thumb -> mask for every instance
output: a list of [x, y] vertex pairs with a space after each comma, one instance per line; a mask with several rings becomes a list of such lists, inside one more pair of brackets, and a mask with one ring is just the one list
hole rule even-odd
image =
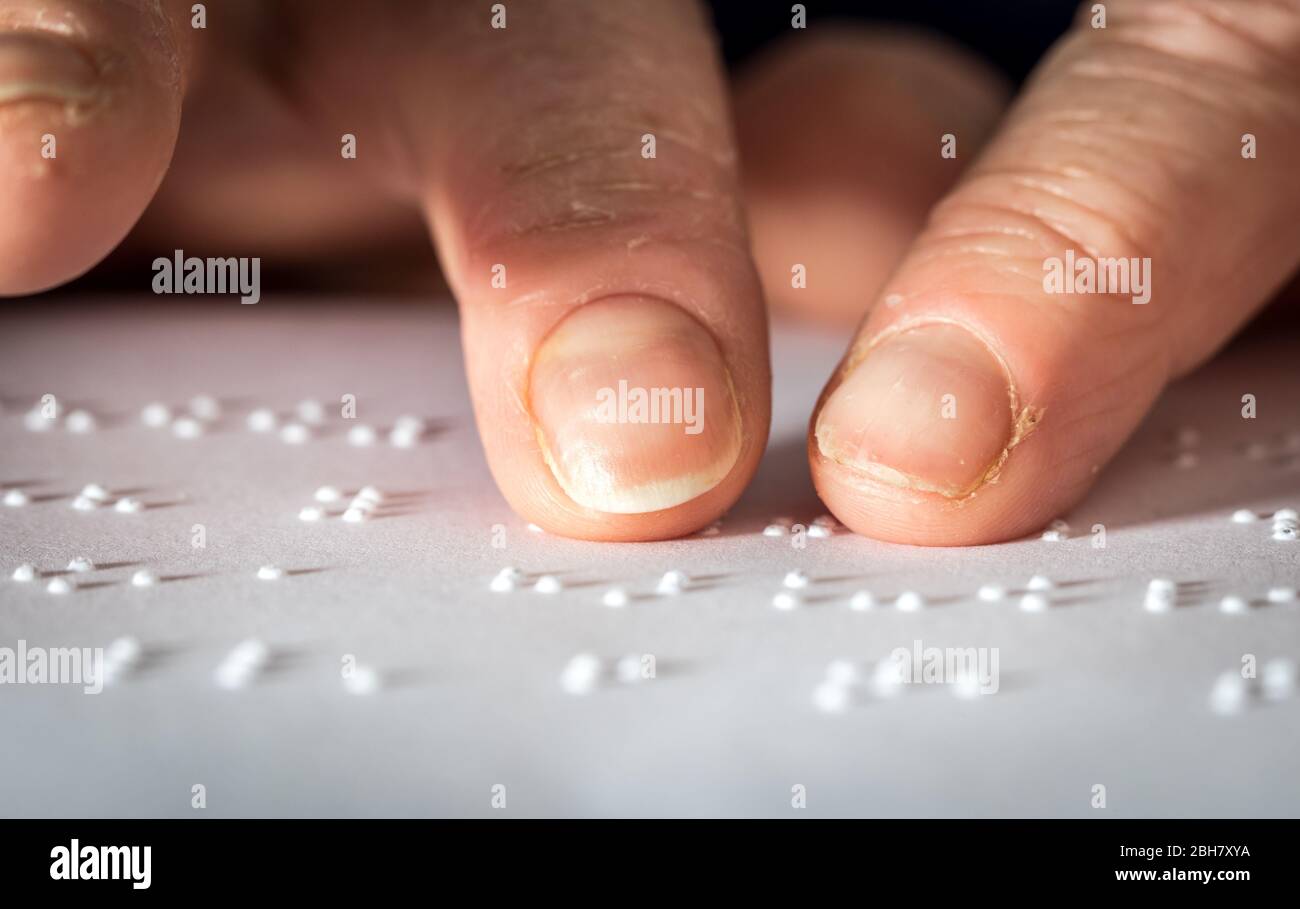
[[1285, 280], [1300, 259], [1300, 176], [1292, 166], [1300, 149], [1300, 109], [1294, 93], [1300, 71], [1300, 4], [1259, 1], [1235, 3], [1108, 2], [1100, 20], [1092, 6], [1044, 63], [986, 151], [939, 206], [867, 318], [820, 400], [812, 422], [809, 449], [816, 488], [839, 518], [858, 532], [894, 541], [940, 545], [987, 543], [1026, 534], [1073, 505], [1138, 424], [1166, 383], [1208, 358]]

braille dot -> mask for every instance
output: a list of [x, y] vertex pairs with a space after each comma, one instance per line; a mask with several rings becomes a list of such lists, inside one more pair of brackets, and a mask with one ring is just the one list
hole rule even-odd
[[325, 419], [325, 408], [319, 401], [312, 399], [306, 399], [298, 403], [295, 408], [295, 413], [299, 421], [305, 424], [314, 426], [322, 424]]
[[151, 428], [163, 428], [171, 422], [172, 417], [171, 410], [164, 404], [156, 402], [146, 405], [141, 412], [141, 420], [144, 425]]
[[5, 506], [12, 507], [22, 507], [28, 505], [30, 501], [30, 497], [22, 489], [9, 489], [4, 494], [3, 501]]
[[95, 568], [94, 562], [83, 556], [78, 556], [69, 561], [66, 569], [73, 572], [81, 573], [93, 571]]
[[923, 595], [914, 591], [905, 591], [897, 597], [895, 603], [895, 608], [903, 612], [915, 612], [923, 609], [926, 605], [926, 601]]
[[668, 595], [676, 595], [684, 591], [690, 585], [690, 577], [684, 572], [676, 569], [665, 572], [658, 582], [656, 589], [659, 594]]
[[1295, 663], [1289, 659], [1280, 658], [1267, 661], [1261, 669], [1260, 681], [1261, 685], [1261, 693], [1266, 700], [1274, 701], [1283, 700], [1289, 698], [1295, 693], [1297, 680], [1297, 668]]
[[24, 415], [24, 424], [26, 429], [33, 432], [42, 432], [47, 431], [53, 427], [55, 420], [46, 416], [39, 406]]
[[635, 684], [646, 680], [642, 670], [642, 656], [638, 654], [627, 654], [618, 660], [615, 669], [616, 678], [623, 684]]
[[1051, 579], [1043, 575], [1034, 575], [1029, 580], [1026, 586], [1029, 591], [1041, 591], [1053, 589], [1056, 585]]
[[1022, 611], [1033, 613], [1045, 612], [1049, 607], [1048, 598], [1041, 593], [1035, 592], [1029, 592], [1022, 596], [1019, 603], [1019, 607]]
[[173, 421], [171, 427], [173, 435], [179, 438], [187, 440], [197, 438], [203, 435], [205, 430], [200, 422], [194, 419], [186, 417], [182, 417]]
[[818, 539], [828, 538], [832, 536], [832, 530], [828, 527], [814, 524], [808, 527], [806, 533], [808, 537]]
[[302, 507], [298, 515], [299, 520], [306, 522], [315, 522], [321, 520], [324, 516], [324, 511], [320, 507], [314, 506]]
[[773, 607], [782, 611], [792, 611], [799, 608], [802, 604], [802, 599], [798, 594], [788, 590], [781, 590], [773, 598], [772, 603]]
[[1167, 612], [1173, 609], [1176, 595], [1176, 585], [1172, 580], [1164, 578], [1156, 578], [1149, 582], [1144, 599], [1144, 607], [1148, 612], [1159, 613]]
[[281, 579], [284, 575], [283, 569], [273, 565], [264, 565], [259, 568], [256, 575], [259, 580], [269, 581]]
[[74, 410], [68, 414], [65, 420], [65, 429], [75, 434], [85, 434], [93, 432], [97, 429], [97, 421], [92, 414], [84, 410]]
[[149, 569], [139, 569], [132, 575], [131, 582], [134, 587], [151, 587], [156, 585], [159, 581], [158, 575]]
[[376, 504], [381, 503], [384, 499], [383, 493], [378, 489], [371, 485], [367, 485], [357, 492], [355, 500], [366, 501]]
[[346, 692], [355, 695], [366, 695], [373, 694], [381, 688], [382, 682], [380, 675], [373, 668], [358, 665], [353, 668], [351, 673], [343, 678], [343, 685]]
[[551, 595], [559, 593], [563, 590], [563, 584], [560, 579], [553, 575], [543, 575], [537, 579], [533, 587], [534, 591], [541, 594]]
[[1007, 595], [1007, 590], [1004, 586], [996, 584], [984, 584], [977, 590], [977, 596], [979, 600], [987, 602], [994, 602], [1004, 600]]
[[768, 524], [762, 532], [764, 536], [775, 537], [786, 536], [789, 532], [789, 528], [779, 524]]
[[310, 440], [312, 434], [311, 430], [307, 425], [296, 422], [286, 424], [281, 428], [279, 436], [282, 442], [292, 445], [300, 445], [305, 443]]
[[894, 697], [902, 693], [908, 680], [901, 661], [890, 658], [884, 658], [877, 662], [874, 666], [870, 682], [871, 689], [878, 697], [887, 698]]
[[11, 576], [14, 581], [24, 583], [34, 581], [40, 575], [35, 567], [29, 563], [24, 563], [15, 568]]
[[1281, 586], [1272, 588], [1268, 591], [1266, 598], [1268, 602], [1277, 604], [1291, 602], [1297, 600], [1297, 592], [1295, 588]]
[[1250, 460], [1265, 460], [1269, 455], [1269, 450], [1268, 446], [1262, 443], [1250, 443], [1245, 450], [1245, 456]]
[[115, 639], [105, 650], [105, 657], [113, 662], [126, 663], [132, 663], [138, 660], [142, 653], [142, 647], [134, 637], [126, 636]]
[[275, 412], [267, 408], [257, 408], [249, 413], [246, 419], [246, 426], [251, 431], [259, 433], [269, 433], [274, 431], [278, 424], [278, 418]]
[[506, 567], [501, 569], [489, 584], [489, 589], [493, 592], [503, 593], [512, 591], [526, 579], [523, 572], [513, 567]]
[[67, 580], [61, 577], [56, 577], [49, 581], [46, 587], [47, 592], [54, 595], [61, 595], [68, 594], [73, 589], [73, 585]]
[[1275, 527], [1272, 533], [1272, 537], [1275, 541], [1294, 542], [1300, 534], [1295, 527]]
[[629, 601], [628, 595], [624, 589], [615, 587], [605, 591], [602, 597], [602, 604], [607, 607], [614, 608], [621, 608], [626, 606]]
[[842, 713], [849, 707], [851, 699], [851, 692], [847, 687], [830, 681], [824, 681], [814, 689], [812, 699], [815, 708], [824, 713]]
[[321, 486], [314, 492], [313, 497], [317, 502], [324, 503], [332, 503], [341, 500], [343, 494], [335, 486]]
[[375, 429], [368, 425], [364, 424], [360, 424], [350, 428], [347, 436], [349, 444], [356, 447], [368, 447], [375, 443], [377, 436]]
[[1232, 513], [1231, 520], [1235, 523], [1251, 523], [1257, 521], [1258, 517], [1256, 513], [1248, 509], [1238, 509]]
[[1220, 601], [1219, 606], [1220, 611], [1227, 614], [1243, 614], [1249, 611], [1249, 604], [1244, 598], [1234, 595], [1224, 596]]
[[101, 503], [105, 502], [111, 497], [109, 491], [104, 487], [97, 483], [91, 483], [84, 486], [80, 493], [81, 496], [95, 501]]
[[1273, 513], [1271, 517], [1274, 522], [1283, 521], [1295, 522], [1300, 521], [1300, 516], [1295, 509], [1289, 508], [1283, 508]]
[[1041, 540], [1049, 542], [1062, 542], [1068, 539], [1068, 535], [1064, 532], [1057, 530], [1045, 530], [1041, 536]]
[[420, 434], [409, 430], [404, 430], [399, 428], [395, 428], [390, 431], [388, 438], [389, 444], [393, 447], [403, 449], [407, 449], [415, 447], [418, 443], [420, 439]]
[[839, 521], [833, 516], [829, 514], [822, 514], [812, 519], [811, 526], [824, 527], [833, 530], [841, 526]]
[[1192, 427], [1182, 427], [1177, 432], [1175, 436], [1175, 444], [1182, 448], [1193, 448], [1199, 446], [1201, 439], [1200, 432], [1196, 429]]
[[221, 407], [219, 402], [213, 397], [209, 395], [198, 395], [190, 399], [188, 407], [190, 414], [197, 419], [207, 422], [216, 421], [221, 415]]
[[543, 528], [538, 525], [534, 523], [527, 524], [527, 529], [531, 532], [540, 534], [544, 532]]
[[344, 512], [342, 516], [342, 521], [350, 523], [359, 523], [364, 522], [367, 518], [367, 513], [366, 509], [355, 507], [349, 507]]
[[94, 511], [99, 507], [100, 502], [96, 500], [79, 494], [72, 502], [71, 507], [76, 510], [83, 511]]
[[877, 605], [877, 599], [870, 591], [864, 590], [859, 590], [852, 595], [849, 601], [849, 609], [860, 612], [873, 610]]
[[1250, 690], [1246, 681], [1239, 672], [1229, 671], [1219, 675], [1212, 688], [1209, 700], [1210, 707], [1213, 712], [1223, 715], [1233, 715], [1241, 712], [1247, 707]]
[[138, 499], [131, 497], [123, 497], [116, 502], [114, 506], [114, 510], [119, 513], [126, 514], [137, 514], [144, 510], [144, 504]]
[[258, 639], [250, 639], [242, 642], [231, 651], [217, 668], [215, 678], [218, 685], [227, 689], [237, 689], [243, 687], [253, 680], [270, 659], [270, 649]]
[[398, 417], [393, 426], [393, 431], [419, 436], [427, 431], [427, 425], [425, 420], [419, 417], [411, 415], [403, 415]]
[[791, 589], [802, 589], [808, 587], [810, 580], [806, 574], [797, 570], [789, 571], [784, 577], [783, 582], [784, 586]]
[[706, 537], [711, 537], [719, 534], [721, 527], [721, 521], [715, 521], [707, 526], [697, 531], [697, 536]]
[[595, 689], [603, 669], [602, 661], [595, 655], [588, 653], [580, 653], [571, 658], [566, 664], [561, 672], [560, 683], [562, 690], [572, 695], [586, 695]]
[[262, 667], [269, 661], [270, 655], [269, 647], [259, 639], [247, 639], [236, 646], [227, 656], [227, 660], [235, 664]]

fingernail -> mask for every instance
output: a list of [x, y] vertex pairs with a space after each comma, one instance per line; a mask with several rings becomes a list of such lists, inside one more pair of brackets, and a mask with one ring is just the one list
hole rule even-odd
[[22, 100], [83, 101], [93, 97], [97, 84], [97, 72], [91, 61], [61, 37], [33, 32], [16, 32], [0, 35], [0, 104]]
[[647, 513], [680, 505], [712, 489], [730, 472], [741, 450], [741, 422], [730, 375], [715, 341], [703, 325], [676, 305], [652, 298], [630, 296], [602, 299], [579, 307], [554, 328], [540, 346], [530, 371], [529, 404], [545, 459], [560, 485], [573, 501], [592, 510], [617, 514]]
[[1006, 371], [984, 343], [966, 329], [947, 323], [933, 323], [896, 333], [866, 351], [826, 401], [817, 419], [815, 436], [823, 456], [889, 484], [957, 497], [964, 496], [990, 479], [1011, 447], [1016, 424], [1014, 390]]

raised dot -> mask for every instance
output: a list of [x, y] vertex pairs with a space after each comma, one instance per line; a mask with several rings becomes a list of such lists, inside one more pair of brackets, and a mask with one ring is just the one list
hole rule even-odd
[[789, 532], [789, 528], [779, 524], [768, 524], [762, 532], [764, 536], [775, 537], [786, 536]]
[[132, 575], [131, 582], [134, 587], [151, 587], [157, 585], [159, 579], [155, 572], [148, 569], [139, 569]]
[[808, 587], [810, 583], [809, 577], [801, 571], [795, 570], [791, 570], [785, 575], [783, 581], [784, 586], [791, 589], [802, 589]]
[[346, 509], [342, 516], [342, 521], [350, 523], [359, 523], [364, 522], [367, 518], [367, 510], [363, 508], [353, 506]]
[[69, 413], [65, 420], [65, 429], [75, 434], [85, 434], [93, 432], [97, 429], [97, 422], [94, 416], [87, 411], [78, 409]]
[[802, 599], [800, 595], [792, 591], [786, 590], [781, 590], [773, 598], [772, 603], [773, 607], [782, 611], [792, 611], [799, 608], [802, 604]]
[[877, 599], [870, 591], [864, 590], [859, 590], [850, 597], [849, 606], [851, 610], [860, 612], [872, 610], [877, 606]]
[[366, 501], [376, 505], [380, 503], [384, 500], [384, 495], [379, 489], [372, 485], [365, 486], [356, 494], [355, 499], [359, 501]]
[[269, 581], [281, 579], [284, 575], [284, 570], [274, 565], [263, 565], [258, 570], [256, 575], [259, 580]]
[[279, 437], [283, 443], [293, 445], [300, 445], [305, 443], [310, 440], [312, 433], [311, 429], [307, 425], [296, 422], [286, 424], [280, 429]]
[[1022, 611], [1033, 613], [1045, 612], [1049, 607], [1049, 602], [1047, 598], [1044, 594], [1037, 592], [1029, 592], [1022, 596], [1019, 603], [1019, 607]]
[[319, 401], [312, 399], [306, 399], [298, 403], [294, 409], [298, 420], [305, 424], [314, 426], [322, 424], [325, 419], [325, 408]]
[[22, 507], [28, 505], [30, 501], [30, 497], [22, 489], [9, 489], [4, 494], [3, 501], [5, 506], [12, 507]]
[[1268, 602], [1277, 604], [1291, 602], [1297, 600], [1297, 592], [1294, 587], [1282, 586], [1271, 588], [1267, 593], [1266, 598]]
[[123, 497], [116, 502], [114, 506], [114, 510], [119, 513], [126, 514], [137, 514], [144, 510], [144, 505], [141, 500], [131, 497]]
[[39, 404], [38, 406], [24, 415], [24, 425], [27, 430], [34, 432], [42, 432], [47, 431], [53, 427], [55, 423], [55, 419], [46, 416]]
[[90, 559], [83, 556], [78, 556], [69, 561], [66, 569], [73, 572], [82, 573], [89, 572], [95, 570], [95, 565]]
[[1300, 534], [1295, 527], [1275, 527], [1272, 533], [1272, 538], [1276, 541], [1291, 542], [1295, 541]]
[[321, 520], [324, 516], [324, 511], [320, 507], [314, 506], [302, 507], [298, 515], [299, 520], [306, 522], [315, 522]]
[[409, 449], [415, 447], [418, 443], [420, 439], [420, 434], [416, 432], [395, 428], [390, 431], [388, 438], [388, 442], [393, 447], [401, 449]]
[[534, 591], [541, 594], [551, 595], [559, 593], [563, 590], [563, 583], [559, 578], [553, 575], [543, 575], [537, 579], [533, 587]]
[[826, 680], [836, 684], [846, 686], [860, 683], [862, 674], [860, 667], [854, 661], [843, 659], [837, 659], [832, 661], [827, 665], [825, 673]]
[[171, 410], [164, 404], [156, 402], [146, 405], [141, 412], [141, 420], [144, 425], [151, 428], [162, 428], [168, 425], [172, 418]]
[[278, 424], [278, 418], [275, 412], [267, 408], [257, 408], [249, 413], [246, 419], [246, 426], [251, 431], [259, 433], [269, 433], [274, 431]]
[[364, 424], [360, 424], [350, 428], [347, 437], [349, 444], [356, 447], [368, 447], [375, 443], [377, 436], [375, 429], [368, 425]]
[[603, 662], [596, 656], [589, 653], [580, 653], [571, 658], [564, 667], [560, 676], [560, 685], [565, 692], [574, 695], [586, 695], [596, 688], [603, 669]]
[[1284, 700], [1291, 697], [1295, 693], [1297, 680], [1297, 667], [1293, 661], [1283, 658], [1278, 658], [1266, 662], [1261, 669], [1261, 692], [1265, 699], [1272, 701]]
[[1295, 522], [1300, 521], [1300, 516], [1295, 509], [1289, 508], [1283, 508], [1274, 512], [1271, 517], [1274, 522], [1283, 521]]
[[635, 684], [646, 680], [642, 667], [642, 656], [638, 654], [627, 654], [618, 660], [615, 669], [615, 675], [620, 682], [626, 684]]
[[512, 591], [526, 579], [523, 572], [513, 567], [505, 567], [500, 570], [489, 583], [489, 589], [493, 592], [502, 593]]
[[1043, 575], [1034, 575], [1029, 580], [1026, 586], [1028, 590], [1037, 591], [1051, 590], [1057, 585], [1049, 578]]
[[1249, 611], [1249, 604], [1244, 598], [1234, 595], [1224, 596], [1220, 601], [1219, 606], [1220, 611], [1227, 614], [1243, 614]]
[[1188, 469], [1196, 467], [1199, 462], [1198, 456], [1193, 452], [1189, 451], [1185, 451], [1180, 453], [1175, 457], [1173, 462], [1175, 467], [1181, 469]]
[[1004, 600], [1007, 595], [1007, 590], [1004, 586], [996, 584], [984, 584], [977, 590], [977, 596], [979, 600], [987, 602], [994, 602]]
[[111, 497], [109, 491], [99, 483], [91, 483], [84, 486], [80, 493], [81, 496], [95, 501], [101, 503], [105, 502]]
[[919, 593], [914, 591], [905, 591], [897, 597], [895, 604], [895, 608], [903, 612], [915, 612], [923, 609], [926, 605], [925, 597]]
[[1220, 675], [1216, 680], [1210, 693], [1209, 704], [1211, 711], [1221, 715], [1234, 715], [1242, 712], [1247, 706], [1251, 688], [1237, 671], [1229, 671]]
[[659, 594], [668, 595], [678, 595], [690, 586], [690, 577], [684, 572], [676, 569], [665, 572], [658, 582], [656, 590]]
[[83, 511], [94, 511], [99, 507], [100, 502], [80, 494], [72, 501], [71, 506], [74, 510]]
[[346, 692], [355, 695], [368, 695], [377, 692], [382, 686], [382, 680], [378, 672], [369, 667], [359, 665], [352, 668], [351, 673], [343, 678], [343, 685]]
[[341, 500], [343, 494], [336, 487], [327, 485], [319, 487], [313, 494], [315, 501], [322, 503], [332, 503]]
[[624, 589], [615, 587], [605, 591], [602, 597], [602, 604], [607, 607], [614, 608], [620, 608], [624, 607], [628, 604], [629, 600], [628, 594]]
[[34, 581], [40, 574], [37, 570], [31, 563], [25, 563], [16, 567], [11, 576], [12, 580], [22, 583]]
[[819, 539], [828, 538], [833, 535], [831, 528], [825, 526], [813, 524], [808, 527], [806, 533], [808, 537]]
[[221, 407], [219, 402], [213, 397], [209, 395], [197, 395], [189, 401], [189, 411], [192, 416], [202, 421], [209, 422], [216, 420], [221, 416]]
[[1258, 520], [1258, 516], [1255, 512], [1248, 509], [1238, 509], [1232, 513], [1231, 520], [1235, 523], [1251, 523]]
[[50, 580], [46, 587], [47, 592], [54, 595], [64, 595], [70, 593], [73, 588], [72, 583], [61, 577], [57, 577]]
[[190, 440], [202, 436], [205, 430], [200, 422], [194, 419], [186, 417], [182, 417], [173, 421], [171, 427], [173, 435], [178, 438]]

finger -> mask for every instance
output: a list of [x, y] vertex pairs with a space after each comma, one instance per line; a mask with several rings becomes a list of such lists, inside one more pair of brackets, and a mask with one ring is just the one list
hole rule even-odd
[[460, 305], [467, 366], [478, 426], [496, 482], [516, 511], [549, 531], [577, 537], [622, 540], [672, 537], [692, 531], [716, 518], [733, 502], [752, 474], [765, 444], [769, 415], [769, 372], [764, 314], [740, 210], [734, 148], [718, 60], [700, 12], [693, 3], [619, 4], [571, 1], [511, 5], [499, 29], [490, 3], [444, 4], [381, 34], [386, 84], [402, 87], [392, 103], [402, 137], [395, 155], [408, 161], [411, 183], [427, 209], [444, 270]]
[[137, 1], [106, 3], [77, 0], [13, 0], [0, 7], [0, 295], [30, 293], [70, 280], [98, 262], [122, 239], [148, 203], [163, 176], [175, 142], [191, 42], [188, 4]]
[[[1010, 92], [1005, 80], [982, 61], [937, 38], [898, 29], [832, 27], [795, 34], [758, 59], [737, 81], [735, 107], [745, 193], [755, 257], [768, 302], [836, 325], [854, 324], [921, 228], [926, 214], [980, 148], [1007, 104]], [[954, 158], [938, 154], [947, 133], [960, 153]]]
[[[1091, 28], [1091, 9], [1043, 65], [987, 150], [934, 212], [924, 232], [884, 289], [818, 404], [808, 441], [815, 483], [833, 512], [856, 531], [890, 540], [944, 545], [993, 542], [1033, 531], [1074, 504], [1138, 423], [1166, 382], [1210, 356], [1294, 271], [1300, 251], [1300, 175], [1293, 166], [1300, 148], [1300, 114], [1293, 93], [1300, 67], [1300, 8], [1295, 3], [1243, 2], [1228, 7], [1208, 2], [1114, 2], [1106, 4], [1106, 28]], [[1045, 281], [1072, 257], [1132, 266], [1130, 281], [1113, 272], [1107, 295], [1073, 280], [1061, 289]], [[1259, 157], [1244, 156], [1246, 133], [1256, 137]]]

